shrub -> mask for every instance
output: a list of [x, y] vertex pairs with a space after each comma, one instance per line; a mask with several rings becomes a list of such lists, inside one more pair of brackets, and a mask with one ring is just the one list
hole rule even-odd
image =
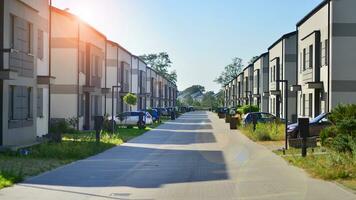
[[131, 93], [126, 94], [123, 98], [124, 102], [129, 105], [132, 106], [136, 105], [137, 101], [137, 96]]
[[255, 105], [243, 105], [245, 106], [238, 107], [237, 111], [236, 112], [240, 114], [246, 114], [250, 112], [259, 112], [259, 107]]
[[332, 121], [334, 125], [325, 129], [321, 133], [321, 139], [322, 145], [328, 146], [337, 151], [342, 152], [356, 154], [356, 147], [355, 149], [356, 141], [356, 104], [347, 104], [345, 105], [339, 105], [334, 108], [329, 117], [330, 121]]
[[284, 124], [276, 123], [259, 123], [256, 125], [256, 129], [257, 130], [253, 131], [253, 125], [249, 125], [243, 128], [243, 131], [246, 136], [255, 141], [280, 141], [284, 139], [285, 137], [285, 128]]

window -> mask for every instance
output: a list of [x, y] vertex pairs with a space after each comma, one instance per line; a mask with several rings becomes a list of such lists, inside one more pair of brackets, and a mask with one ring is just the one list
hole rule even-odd
[[276, 66], [274, 64], [273, 69], [273, 81], [276, 81]]
[[303, 60], [302, 64], [303, 68], [303, 72], [306, 68], [306, 61], [307, 63], [306, 57], [307, 53], [306, 55], [306, 50], [304, 47], [303, 52]]
[[44, 34], [42, 30], [38, 30], [38, 34], [37, 38], [38, 42], [37, 47], [37, 57], [42, 60], [44, 55]]
[[301, 73], [303, 69], [303, 54], [301, 51], [300, 55], [300, 59], [299, 68], [299, 73]]
[[9, 120], [26, 120], [32, 118], [33, 109], [32, 108], [32, 98], [33, 96], [31, 87], [19, 86], [10, 86], [9, 89]]
[[82, 116], [84, 116], [85, 104], [85, 96], [84, 94], [80, 94], [79, 99], [79, 114], [80, 118]]
[[312, 93], [309, 93], [309, 117], [313, 118], [312, 117], [312, 101], [313, 103], [312, 98]]
[[324, 61], [325, 65], [329, 65], [328, 61], [329, 63], [329, 42], [327, 38], [325, 41], [325, 47], [324, 51], [325, 57]]
[[38, 88], [37, 91], [37, 117], [43, 117], [43, 88]]
[[82, 51], [80, 51], [79, 54], [79, 71], [83, 73], [85, 73], [85, 53]]
[[313, 59], [314, 61], [313, 56], [313, 45], [310, 45], [309, 48], [309, 68], [313, 68]]
[[303, 95], [303, 116], [305, 116], [306, 112], [306, 97], [304, 93]]

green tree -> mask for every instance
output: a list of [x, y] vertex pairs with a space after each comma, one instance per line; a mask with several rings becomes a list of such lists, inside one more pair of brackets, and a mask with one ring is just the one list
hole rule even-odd
[[256, 60], [256, 59], [260, 57], [258, 56], [253, 56], [248, 63], [249, 64], [253, 64]]
[[218, 105], [218, 104], [215, 93], [213, 91], [209, 91], [205, 93], [203, 97], [201, 105], [204, 107], [217, 107]]
[[170, 81], [174, 83], [178, 82], [177, 81], [177, 75], [176, 71], [173, 71], [169, 72], [169, 68], [171, 68], [172, 62], [167, 52], [161, 52], [157, 54], [146, 54], [139, 56], [140, 59], [147, 63], [147, 65], [155, 70], [162, 76], [166, 78]]
[[228, 83], [240, 73], [243, 69], [242, 59], [237, 57], [236, 57], [232, 59], [232, 63], [226, 66], [225, 66], [224, 70], [214, 81], [222, 85], [226, 85]]
[[131, 93], [126, 94], [123, 98], [124, 102], [130, 106], [130, 111], [131, 109], [131, 107], [135, 105], [136, 105], [137, 101], [137, 96]]

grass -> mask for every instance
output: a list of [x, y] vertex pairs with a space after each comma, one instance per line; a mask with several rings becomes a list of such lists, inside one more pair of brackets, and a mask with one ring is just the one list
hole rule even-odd
[[307, 157], [301, 157], [301, 150], [292, 148], [286, 151], [286, 155], [283, 155], [281, 151], [273, 151], [277, 154], [280, 155], [287, 161], [291, 164], [305, 170], [313, 177], [331, 181], [335, 181], [351, 189], [356, 190], [356, 157], [350, 154], [346, 153], [342, 153], [336, 152], [326, 148], [318, 147], [314, 149], [314, 153], [309, 147]]
[[241, 128], [243, 134], [247, 136], [249, 138], [254, 141], [280, 141], [284, 140], [285, 136], [284, 128], [285, 126], [284, 124], [274, 123], [258, 123], [256, 126], [256, 130], [254, 131], [253, 129], [253, 125], [249, 125]]
[[[7, 187], [22, 181], [27, 177], [34, 176], [44, 172], [72, 162], [78, 160], [86, 158], [95, 155], [113, 147], [119, 145], [144, 133], [156, 127], [161, 124], [155, 124], [139, 130], [137, 127], [131, 128], [118, 128], [117, 132], [113, 134], [104, 132], [101, 133], [100, 143], [96, 143], [95, 138], [95, 132], [91, 131], [82, 131], [71, 134], [62, 134], [62, 143], [45, 142], [38, 145], [27, 148], [30, 154], [26, 155], [20, 154], [20, 151], [15, 152], [9, 151], [0, 153], [0, 189]], [[162, 119], [162, 122], [166, 121], [168, 119]]]

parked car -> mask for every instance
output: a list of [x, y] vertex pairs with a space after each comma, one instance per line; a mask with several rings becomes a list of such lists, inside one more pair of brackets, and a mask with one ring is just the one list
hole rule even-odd
[[[332, 123], [328, 118], [329, 113], [322, 113], [313, 119], [309, 121], [309, 136], [311, 137], [315, 136], [319, 137], [320, 136], [320, 132], [325, 128], [332, 125]], [[287, 130], [289, 137], [294, 138], [301, 137], [299, 134], [299, 128], [298, 123], [296, 123], [288, 125]]]
[[[148, 125], [153, 124], [153, 119], [149, 112], [143, 111], [135, 111], [133, 112], [125, 112], [120, 114], [116, 116], [114, 120], [115, 120], [116, 125], [120, 125], [128, 127], [137, 126], [140, 128], [145, 128], [147, 124]], [[143, 117], [143, 120], [140, 124], [139, 119], [141, 113]], [[111, 120], [110, 116], [109, 119], [110, 120]]]
[[272, 114], [271, 113], [263, 112], [252, 112], [243, 116], [242, 120], [242, 124], [246, 125], [249, 124], [253, 123], [253, 117], [255, 116], [257, 120], [257, 123], [267, 123], [276, 121], [278, 118]]
[[153, 108], [157, 110], [158, 110], [159, 114], [162, 116], [169, 116], [169, 113], [167, 109], [165, 108], [159, 107], [161, 108]]

